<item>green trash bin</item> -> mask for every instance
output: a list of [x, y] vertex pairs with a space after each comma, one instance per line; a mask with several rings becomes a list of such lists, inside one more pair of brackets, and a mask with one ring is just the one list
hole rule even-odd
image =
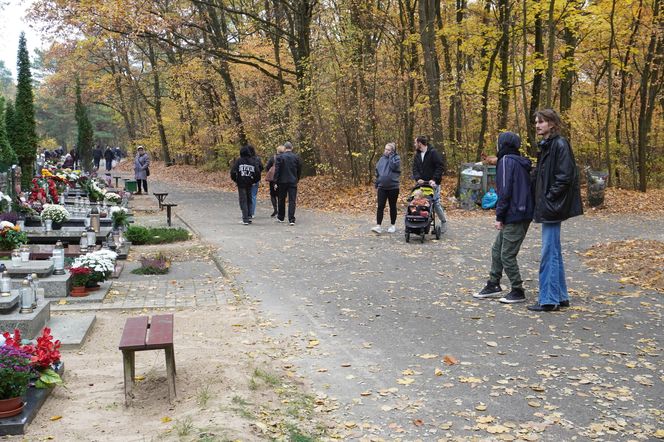
[[137, 192], [137, 181], [133, 180], [125, 180], [125, 191], [132, 192], [132, 193]]

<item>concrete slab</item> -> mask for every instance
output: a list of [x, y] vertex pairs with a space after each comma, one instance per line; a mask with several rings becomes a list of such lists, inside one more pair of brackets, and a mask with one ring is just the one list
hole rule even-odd
[[0, 330], [11, 331], [15, 329], [19, 329], [23, 338], [32, 339], [39, 333], [50, 318], [50, 302], [43, 299], [38, 299], [38, 304], [36, 309], [31, 313], [20, 314], [18, 309], [14, 309], [11, 313], [0, 316]]
[[93, 326], [96, 320], [96, 315], [92, 314], [86, 315], [59, 315], [53, 316], [47, 324], [51, 331], [54, 338], [60, 340], [62, 348], [69, 349], [75, 349], [79, 348], [83, 345]]
[[19, 301], [19, 292], [13, 292], [6, 296], [0, 296], [0, 314], [6, 314], [11, 313], [12, 310], [18, 305]]
[[[94, 302], [102, 302], [108, 293], [111, 287], [112, 283], [110, 281], [106, 281], [99, 284], [100, 288], [94, 291], [90, 292], [87, 296], [81, 297], [77, 297], [67, 296], [66, 299], [67, 304], [82, 304]], [[57, 300], [53, 300], [53, 302], [60, 302]]]
[[23, 278], [29, 274], [36, 273], [39, 278], [46, 278], [52, 274], [54, 267], [52, 260], [32, 260], [18, 264], [15, 264], [10, 260], [5, 262], [5, 265], [8, 273], [11, 278]]
[[[39, 287], [44, 289], [44, 296], [47, 298], [63, 298], [67, 296], [71, 287], [71, 275], [67, 272], [62, 275], [51, 275], [45, 278], [39, 278]], [[19, 279], [12, 279], [12, 288], [16, 289], [20, 288], [21, 280]]]

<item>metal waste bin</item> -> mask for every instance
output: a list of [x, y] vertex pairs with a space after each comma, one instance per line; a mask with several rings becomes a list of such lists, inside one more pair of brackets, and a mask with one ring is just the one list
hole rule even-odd
[[605, 191], [608, 181], [608, 171], [597, 171], [589, 169], [586, 169], [587, 186], [588, 202], [591, 207], [595, 207], [603, 205], [605, 196]]
[[124, 185], [125, 191], [135, 193], [133, 192], [137, 192], [137, 181], [133, 180], [125, 180], [125, 187]]
[[471, 163], [465, 163], [461, 165], [459, 177], [459, 197], [460, 207], [465, 210], [473, 210], [477, 208], [483, 194], [482, 189], [486, 170], [484, 166]]

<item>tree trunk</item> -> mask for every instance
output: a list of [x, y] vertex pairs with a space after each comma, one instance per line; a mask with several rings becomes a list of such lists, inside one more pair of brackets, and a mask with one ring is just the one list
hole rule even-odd
[[498, 125], [500, 130], [506, 130], [508, 126], [509, 100], [509, 79], [508, 75], [509, 59], [510, 27], [510, 9], [509, 0], [498, 0], [499, 14], [499, 22], [501, 29], [501, 43], [499, 51], [501, 67], [500, 76], [499, 103]]
[[478, 146], [475, 157], [475, 161], [480, 161], [484, 147], [484, 139], [487, 128], [488, 120], [488, 99], [490, 83], [495, 65], [495, 61], [502, 44], [502, 39], [500, 39], [497, 44], [492, 54], [489, 62], [487, 74], [484, 85], [482, 95], [481, 125], [478, 143]]
[[161, 91], [159, 74], [157, 64], [157, 60], [152, 42], [149, 38], [148, 41], [148, 55], [151, 66], [153, 81], [154, 105], [155, 118], [157, 123], [157, 127], [159, 135], [162, 152], [162, 159], [166, 164], [170, 164], [170, 155], [162, 115]]
[[553, 77], [554, 61], [555, 43], [556, 25], [554, 18], [555, 6], [555, 0], [549, 0], [548, 23], [548, 36], [547, 59], [546, 84], [546, 89], [545, 104], [547, 108], [551, 108], [552, 106]]
[[[538, 6], [535, 18], [534, 28], [535, 36], [534, 59], [535, 65], [534, 74], [531, 92], [531, 98], [528, 116], [529, 155], [535, 156], [537, 152], [537, 140], [534, 128], [534, 116], [540, 105], [540, 99], [544, 72], [541, 67], [541, 63], [544, 54], [543, 29], [541, 15], [541, 10]], [[534, 0], [539, 3], [540, 0]]]
[[610, 128], [613, 98], [613, 63], [612, 59], [615, 34], [614, 21], [616, 2], [616, 0], [612, 0], [610, 16], [609, 17], [610, 30], [607, 63], [607, 108], [604, 132], [605, 162], [606, 161], [608, 173], [608, 185], [611, 185], [613, 180], [612, 175], [612, 164], [610, 150]]
[[661, 0], [654, 0], [652, 30], [643, 68], [640, 85], [640, 106], [638, 120], [638, 156], [639, 190], [643, 192], [647, 191], [647, 159], [653, 112], [656, 105], [656, 94], [661, 87], [661, 83], [657, 84], [660, 70], [664, 59], [664, 22], [659, 16], [660, 12]]
[[402, 144], [404, 153], [408, 152], [414, 141], [415, 111], [414, 112], [415, 100], [415, 90], [416, 84], [415, 75], [418, 69], [419, 61], [416, 41], [411, 37], [417, 33], [415, 18], [415, 5], [409, 0], [399, 0], [400, 12], [405, 12], [407, 20], [406, 24], [408, 33], [407, 38], [408, 40], [407, 65], [406, 69], [407, 81], [406, 108], [404, 118], [405, 122], [404, 137]]
[[435, 0], [419, 0], [419, 14], [420, 36], [424, 59], [424, 67], [429, 99], [433, 146], [437, 148], [443, 157], [444, 171], [446, 171], [447, 161], [444, 146], [444, 136], [442, 126], [442, 120], [440, 100], [439, 95], [440, 69], [435, 44], [435, 28], [434, 24], [435, 16]]

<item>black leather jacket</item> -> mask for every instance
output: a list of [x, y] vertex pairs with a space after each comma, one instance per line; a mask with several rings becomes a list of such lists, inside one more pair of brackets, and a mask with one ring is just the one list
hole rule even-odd
[[537, 178], [535, 186], [535, 204], [534, 221], [540, 223], [553, 223], [563, 221], [569, 218], [583, 214], [583, 210], [580, 191], [579, 173], [575, 161], [573, 152], [567, 140], [559, 135], [541, 141], [537, 164]]

